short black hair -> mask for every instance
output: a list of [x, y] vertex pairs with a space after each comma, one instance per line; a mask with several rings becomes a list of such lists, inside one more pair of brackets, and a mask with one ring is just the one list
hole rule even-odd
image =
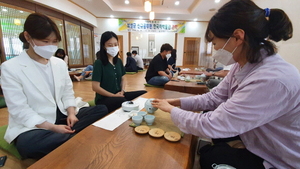
[[161, 54], [163, 51], [172, 51], [173, 47], [168, 43], [166, 43], [162, 45], [160, 51]]
[[131, 53], [129, 52], [128, 52], [125, 54], [129, 57], [131, 57]]
[[137, 54], [137, 52], [138, 51], [134, 50], [133, 49], [132, 54]]

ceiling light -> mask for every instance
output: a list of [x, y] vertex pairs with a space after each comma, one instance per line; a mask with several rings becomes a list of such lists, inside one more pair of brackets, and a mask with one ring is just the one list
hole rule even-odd
[[20, 11], [20, 13], [23, 13], [23, 11]]
[[109, 16], [112, 18], [114, 18], [114, 16], [112, 15]]
[[140, 15], [139, 19], [143, 19], [142, 15], [141, 17]]
[[195, 18], [194, 21], [197, 21], [197, 18]]
[[152, 10], [149, 14], [149, 20], [154, 20], [155, 16], [154, 10], [153, 12]]
[[129, 4], [130, 3], [129, 0], [125, 0], [125, 4]]
[[180, 3], [180, 1], [175, 1], [175, 5], [179, 5]]
[[152, 9], [152, 5], [150, 1], [145, 1], [144, 5], [144, 9], [146, 12], [150, 12]]
[[5, 12], [8, 10], [4, 8], [1, 10]]
[[168, 17], [167, 20], [170, 20], [170, 17]]
[[215, 3], [219, 3], [221, 1], [219, 0], [215, 0]]

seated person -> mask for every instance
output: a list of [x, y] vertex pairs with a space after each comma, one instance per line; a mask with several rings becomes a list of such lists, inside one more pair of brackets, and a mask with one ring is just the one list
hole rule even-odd
[[68, 56], [66, 55], [64, 50], [60, 48], [58, 49], [57, 50], [54, 55], [54, 56], [59, 58], [65, 61], [65, 62], [68, 66]]
[[128, 52], [126, 53], [127, 57], [125, 68], [126, 72], [137, 72], [137, 67], [135, 59], [132, 57], [130, 52]]
[[92, 88], [94, 92], [96, 92], [95, 102], [97, 105], [102, 104], [106, 105], [110, 113], [120, 107], [123, 102], [132, 100], [147, 92], [145, 90], [128, 92], [125, 92], [125, 88], [126, 82], [124, 77], [125, 73], [125, 69], [123, 65], [122, 60], [118, 57], [119, 53], [118, 38], [114, 32], [108, 31], [101, 34], [100, 46], [100, 50], [97, 54], [97, 59], [94, 64], [94, 69], [92, 77]]
[[80, 76], [78, 76], [74, 75], [74, 77], [77, 81], [81, 81], [84, 77], [88, 77], [92, 75], [93, 70], [93, 66], [92, 65], [88, 65], [82, 72]]
[[[206, 72], [202, 73], [204, 74], [208, 77], [210, 78], [206, 81], [206, 86], [211, 89], [217, 86], [229, 72], [232, 66], [232, 63], [231, 65], [225, 66], [224, 66], [223, 70], [218, 71], [214, 72]], [[214, 78], [217, 77], [219, 78]]]
[[217, 62], [214, 58], [213, 60], [213, 67], [215, 68], [207, 68], [206, 71], [209, 72], [213, 72], [223, 70], [224, 65], [219, 62]]
[[[37, 13], [32, 13], [27, 18], [24, 24], [24, 30], [20, 35], [20, 40], [24, 43], [29, 43], [29, 49], [22, 52], [19, 56], [6, 61], [1, 65], [2, 75], [1, 87], [2, 87], [9, 113], [9, 123], [4, 138], [9, 143], [14, 143], [18, 151], [23, 158], [33, 158], [37, 159], [41, 158], [52, 151], [89, 125], [108, 114], [107, 108], [103, 105], [81, 108], [77, 113], [76, 108], [73, 86], [69, 76], [66, 64], [60, 59], [53, 57], [53, 53], [57, 50], [57, 46], [61, 38], [57, 25], [48, 16]], [[26, 68], [26, 76], [24, 73]]]
[[135, 59], [138, 71], [139, 70], [143, 70], [144, 66], [143, 60], [142, 60], [141, 56], [140, 56], [136, 53], [138, 52], [134, 50], [133, 52], [132, 50], [132, 57]]
[[[208, 42], [212, 42], [216, 51], [213, 57], [225, 65], [235, 63], [229, 73], [220, 84], [209, 93], [183, 98], [162, 100], [158, 99], [153, 101], [153, 106], [170, 113], [172, 121], [182, 132], [204, 138], [226, 138], [239, 135], [246, 148], [237, 148], [225, 142], [205, 146], [200, 149], [200, 169], [225, 168], [250, 169], [300, 169], [300, 163], [300, 93], [300, 79], [299, 70], [294, 66], [286, 61], [277, 53], [277, 49], [274, 43], [283, 40], [289, 40], [293, 35], [293, 29], [291, 21], [284, 11], [280, 9], [261, 9], [251, 0], [231, 0], [221, 7], [208, 23], [205, 37]], [[206, 113], [193, 113], [202, 110], [211, 110]]]
[[172, 74], [169, 70], [167, 60], [167, 56], [171, 55], [171, 52], [173, 48], [170, 44], [166, 43], [161, 46], [160, 53], [155, 56], [151, 61], [149, 65], [148, 69], [146, 73], [146, 77], [145, 78], [148, 84], [158, 86], [164, 86], [168, 81], [172, 79]]
[[176, 48], [175, 50], [174, 48], [171, 53], [171, 55], [168, 60], [167, 63], [168, 61], [168, 67], [172, 72], [173, 73], [177, 72], [177, 69], [179, 73], [181, 70], [181, 69], [176, 67], [177, 52]]
[[229, 66], [224, 66], [224, 68], [222, 70], [209, 72], [203, 72], [203, 74], [204, 74], [208, 77], [215, 76], [223, 78], [228, 74], [230, 69], [231, 69], [232, 65], [227, 65]]

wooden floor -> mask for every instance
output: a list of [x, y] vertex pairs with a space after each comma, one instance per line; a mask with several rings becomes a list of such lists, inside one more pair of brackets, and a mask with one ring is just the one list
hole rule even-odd
[[[146, 90], [149, 91], [154, 89], [156, 88], [150, 87], [146, 87], [145, 88], [144, 83], [146, 83], [145, 78], [144, 80], [146, 70], [142, 72], [139, 72], [135, 74], [127, 74], [125, 75], [126, 83], [126, 91], [142, 90]], [[93, 92], [91, 87], [92, 81], [84, 81], [86, 80], [78, 82], [77, 81], [73, 81], [74, 90], [75, 94], [75, 97], [80, 97], [85, 101], [89, 101], [94, 99], [95, 93]], [[7, 155], [8, 157], [6, 163], [4, 167], [1, 168], [6, 169], [21, 169], [26, 168], [30, 165], [36, 161], [30, 159], [24, 160], [19, 160], [5, 152], [5, 151], [0, 150], [0, 156]], [[7, 125], [8, 123], [8, 115], [7, 108], [1, 108], [0, 111], [0, 126]]]

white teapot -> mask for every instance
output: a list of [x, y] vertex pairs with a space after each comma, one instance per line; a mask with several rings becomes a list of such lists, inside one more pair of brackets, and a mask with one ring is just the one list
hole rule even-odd
[[153, 98], [149, 99], [145, 102], [145, 108], [148, 113], [153, 113], [158, 109], [154, 107], [153, 108], [152, 104], [151, 104], [153, 100], [156, 100]]

